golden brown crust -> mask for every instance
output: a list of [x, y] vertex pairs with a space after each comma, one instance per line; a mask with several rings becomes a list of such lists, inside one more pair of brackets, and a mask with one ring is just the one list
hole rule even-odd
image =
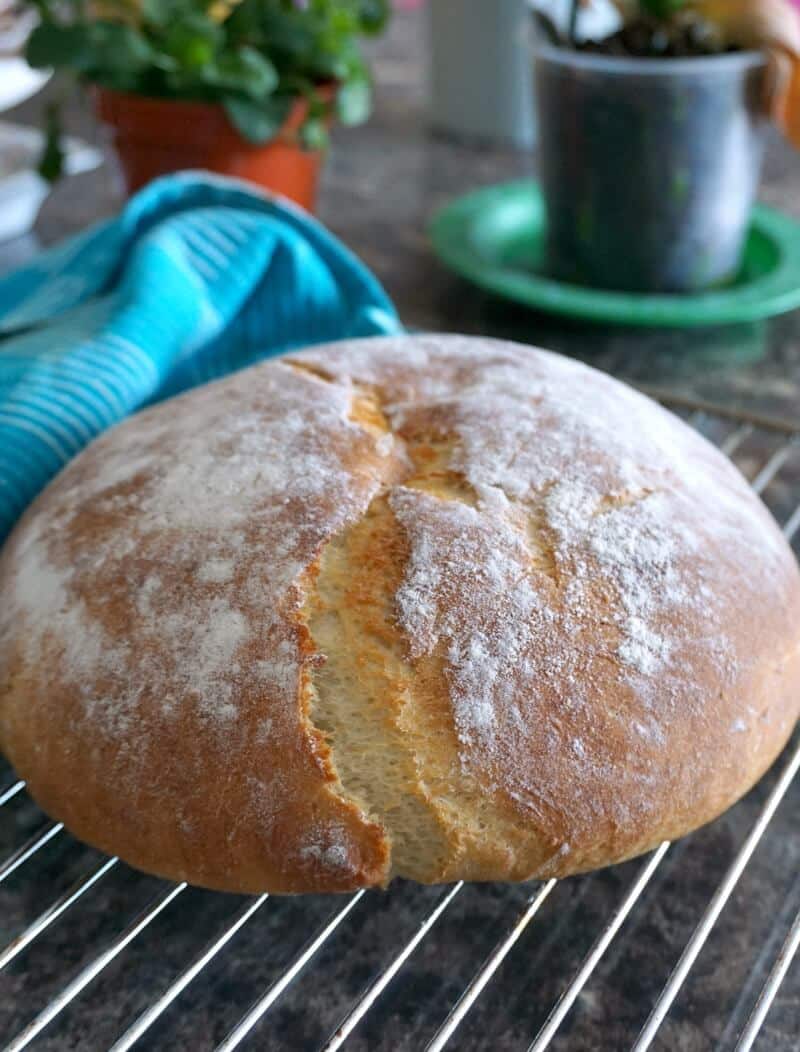
[[[264, 509], [254, 482], [270, 468], [258, 460], [276, 451], [259, 443], [285, 411], [299, 412], [331, 389], [282, 365], [254, 393], [240, 377], [221, 395], [212, 388], [192, 399], [196, 415], [181, 419], [181, 401], [151, 412], [105, 436], [69, 467], [28, 513], [3, 552], [0, 666], [10, 671], [0, 705], [0, 739], [10, 760], [27, 775], [30, 790], [42, 807], [85, 840], [160, 876], [240, 892], [338, 890], [386, 880], [390, 850], [383, 830], [335, 793], [328, 748], [306, 717], [303, 685], [317, 656], [297, 613], [300, 597], [291, 575], [283, 574], [277, 596], [268, 551], [283, 538], [287, 562], [309, 563], [342, 517], [357, 513], [379, 481], [383, 464], [332, 401], [331, 427], [301, 455], [320, 458], [314, 522], [297, 532], [292, 525], [304, 513], [295, 501]], [[188, 477], [182, 477], [193, 442], [209, 447]]]
[[562, 876], [628, 858], [714, 818], [755, 782], [787, 740], [800, 709], [800, 577], [793, 557], [768, 514], [721, 455], [662, 409], [594, 371], [528, 348], [450, 336], [336, 345], [258, 367], [134, 418], [97, 441], [36, 501], [0, 556], [0, 743], [42, 806], [80, 837], [148, 871], [219, 889], [254, 892], [340, 891], [383, 883], [398, 874], [426, 881]]

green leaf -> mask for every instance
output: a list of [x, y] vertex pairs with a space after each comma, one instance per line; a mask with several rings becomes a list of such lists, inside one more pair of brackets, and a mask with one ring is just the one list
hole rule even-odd
[[219, 26], [209, 18], [199, 13], [194, 13], [183, 18], [168, 29], [164, 42], [163, 51], [170, 56], [185, 70], [201, 70], [212, 61], [223, 39], [223, 33]]
[[263, 144], [276, 136], [286, 119], [292, 101], [287, 98], [271, 98], [260, 102], [247, 98], [231, 96], [224, 100], [224, 106], [228, 116], [239, 132], [249, 141], [258, 145]]
[[657, 18], [664, 19], [669, 18], [686, 6], [686, 0], [640, 0], [640, 5], [645, 12]]
[[44, 69], [52, 68], [59, 69], [67, 68], [80, 73], [92, 64], [93, 58], [88, 27], [82, 26], [61, 26], [50, 23], [42, 23], [34, 29], [28, 41], [26, 52], [27, 61], [35, 68]]
[[[310, 102], [306, 140], [313, 146], [322, 145], [331, 111], [336, 107], [344, 123], [359, 123], [369, 111], [369, 87], [358, 38], [383, 28], [391, 7], [390, 0], [308, 0], [302, 5], [296, 0], [239, 0], [222, 22], [209, 16], [214, 0], [107, 0], [108, 10], [125, 12], [125, 19], [102, 18], [91, 0], [21, 0], [36, 7], [42, 22], [29, 41], [28, 52], [32, 65], [66, 69], [87, 80], [145, 94], [228, 103], [232, 119], [254, 142], [269, 139], [285, 114], [289, 97], [303, 97]], [[338, 102], [314, 103], [321, 83], [335, 81], [341, 92]]]
[[320, 119], [310, 119], [306, 121], [301, 130], [301, 140], [304, 147], [309, 150], [322, 150], [326, 149], [329, 143], [329, 137], [327, 127], [324, 121]]
[[371, 111], [372, 97], [371, 84], [366, 76], [359, 76], [341, 85], [336, 95], [336, 107], [338, 115], [343, 124], [352, 126], [362, 123], [367, 120]]
[[154, 53], [147, 41], [136, 29], [125, 24], [99, 21], [69, 26], [42, 23], [31, 35], [27, 49], [28, 62], [36, 68], [69, 69], [78, 74], [90, 74], [94, 72], [119, 74], [126, 76], [144, 69], [153, 61]]
[[45, 145], [38, 166], [38, 173], [48, 182], [52, 184], [58, 181], [63, 175], [66, 157], [62, 143], [62, 133], [60, 111], [57, 104], [51, 103], [46, 109]]
[[[305, 13], [299, 12], [288, 13], [265, 5], [258, 21], [257, 40], [264, 50], [282, 57], [293, 64], [306, 64], [312, 60], [318, 47], [318, 34]], [[234, 12], [232, 20], [237, 18], [242, 8], [249, 10], [253, 6], [245, 4]]]
[[359, 7], [359, 14], [362, 30], [366, 33], [373, 35], [383, 31], [388, 21], [390, 14], [390, 6], [387, 0], [360, 0]]
[[85, 65], [86, 72], [101, 71], [108, 71], [126, 76], [140, 72], [152, 64], [154, 52], [146, 38], [133, 27], [119, 23], [103, 22], [94, 22], [88, 28], [88, 47], [90, 51], [90, 59]]
[[140, 9], [141, 15], [144, 21], [155, 27], [167, 27], [174, 24], [182, 17], [192, 10], [192, 4], [187, 0], [140, 0], [141, 5]]
[[255, 100], [262, 100], [272, 94], [279, 82], [279, 77], [274, 65], [269, 60], [251, 47], [242, 47], [235, 53], [222, 55], [203, 72], [203, 78], [206, 82], [231, 91], [240, 92]]

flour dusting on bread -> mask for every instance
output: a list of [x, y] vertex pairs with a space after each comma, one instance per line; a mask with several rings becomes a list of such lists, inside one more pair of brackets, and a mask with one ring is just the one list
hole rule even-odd
[[[511, 878], [570, 872], [630, 856], [712, 817], [746, 789], [774, 756], [795, 720], [800, 583], [792, 556], [770, 516], [723, 456], [659, 406], [597, 372], [548, 353], [487, 340], [431, 336], [342, 343], [270, 362], [146, 412], [109, 432], [66, 468], [17, 529], [0, 562], [0, 739], [43, 803], [88, 839], [155, 872], [233, 890], [341, 890], [384, 882], [397, 871], [426, 879]], [[320, 721], [324, 691], [352, 691], [340, 708], [354, 727], [348, 740]], [[319, 610], [325, 555], [336, 549], [340, 609]], [[370, 773], [379, 768], [395, 776], [404, 801], [370, 789]], [[310, 629], [315, 616], [325, 619], [325, 649]], [[358, 785], [339, 775], [358, 770]]]

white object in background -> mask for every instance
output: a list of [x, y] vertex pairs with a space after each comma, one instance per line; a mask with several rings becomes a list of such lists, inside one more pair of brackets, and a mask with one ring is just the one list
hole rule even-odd
[[[619, 13], [610, 0], [593, 0], [588, 6], [581, 9], [578, 19], [577, 34], [579, 40], [602, 39], [616, 31], [622, 23]], [[563, 34], [567, 31], [572, 3], [571, 0], [532, 0], [531, 6], [548, 15]]]
[[429, 0], [430, 44], [430, 107], [432, 123], [437, 130], [467, 138], [504, 142], [521, 147], [533, 146], [535, 135], [530, 39], [531, 19], [529, 0]]
[[23, 59], [18, 57], [0, 57], [0, 112], [17, 105], [36, 94], [45, 85], [52, 75], [50, 72], [31, 69]]
[[[50, 193], [51, 185], [36, 172], [44, 146], [44, 135], [33, 128], [0, 121], [0, 242], [24, 235], [31, 229], [42, 205]], [[103, 156], [100, 151], [78, 140], [66, 138], [64, 142], [65, 158], [64, 175], [73, 175], [96, 169], [102, 162]]]
[[20, 10], [16, 0], [0, 0], [0, 55], [6, 56], [17, 55], [21, 52], [30, 33], [38, 21], [35, 9]]

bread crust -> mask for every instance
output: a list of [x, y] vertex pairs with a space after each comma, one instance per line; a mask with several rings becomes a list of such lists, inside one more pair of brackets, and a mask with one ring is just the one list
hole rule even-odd
[[269, 362], [140, 414], [108, 432], [68, 466], [27, 512], [0, 556], [0, 744], [40, 805], [79, 837], [147, 872], [229, 892], [339, 892], [385, 884], [396, 874], [427, 882], [565, 876], [629, 858], [712, 820], [751, 787], [782, 749], [800, 715], [800, 577], [794, 557], [765, 508], [725, 457], [672, 415], [610, 378], [554, 355], [495, 341], [434, 336], [342, 343]]

